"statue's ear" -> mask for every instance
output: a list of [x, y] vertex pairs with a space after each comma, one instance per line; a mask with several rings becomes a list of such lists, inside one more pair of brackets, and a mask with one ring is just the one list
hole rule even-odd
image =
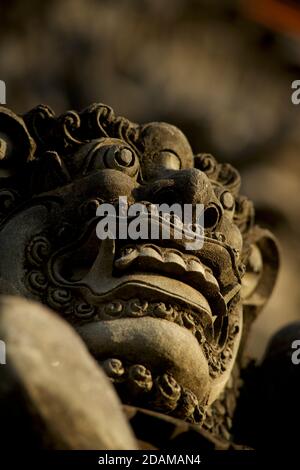
[[263, 308], [270, 297], [276, 281], [280, 262], [279, 250], [277, 242], [274, 236], [267, 230], [254, 226], [249, 234], [250, 252], [245, 273], [242, 280], [242, 288], [241, 292], [243, 301], [244, 315], [245, 322], [252, 322]]

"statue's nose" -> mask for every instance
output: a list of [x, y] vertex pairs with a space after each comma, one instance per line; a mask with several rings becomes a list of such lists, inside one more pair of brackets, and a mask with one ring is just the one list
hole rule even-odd
[[167, 172], [158, 179], [149, 183], [141, 189], [142, 193], [141, 198], [156, 204], [167, 204], [170, 206], [176, 203], [183, 206], [186, 204], [192, 205], [194, 209], [198, 205], [202, 205], [204, 212], [207, 226], [212, 227], [216, 225], [222, 215], [222, 208], [209, 179], [202, 171], [193, 168], [172, 172]]

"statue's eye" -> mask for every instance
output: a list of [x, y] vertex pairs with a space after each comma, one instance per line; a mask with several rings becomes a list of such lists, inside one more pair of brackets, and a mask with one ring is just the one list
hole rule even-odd
[[109, 148], [105, 154], [104, 159], [106, 167], [119, 169], [123, 172], [125, 168], [128, 169], [136, 169], [137, 159], [135, 155], [131, 149], [124, 147], [118, 147], [112, 146], [114, 147]]
[[181, 167], [181, 162], [179, 158], [176, 153], [175, 153], [171, 150], [164, 150], [158, 153], [157, 162], [158, 166], [168, 169], [173, 170], [179, 170]]
[[135, 153], [131, 148], [123, 146], [117, 145], [111, 145], [109, 146], [103, 146], [95, 150], [94, 151], [91, 160], [89, 164], [89, 170], [94, 169], [113, 169], [121, 171], [125, 173], [130, 176], [134, 176], [138, 173], [139, 167], [139, 162], [137, 157]]
[[231, 210], [234, 208], [235, 202], [233, 195], [228, 191], [224, 191], [221, 195], [220, 197], [220, 201], [222, 205], [225, 210]]

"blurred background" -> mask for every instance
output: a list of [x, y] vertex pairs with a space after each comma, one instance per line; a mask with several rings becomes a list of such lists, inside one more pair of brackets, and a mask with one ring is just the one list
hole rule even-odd
[[50, 0], [43, 2], [36, 0], [1, 0], [0, 61], [0, 79], [7, 83], [7, 105], [16, 112], [22, 113], [41, 103], [49, 104], [58, 114], [69, 109], [81, 109], [93, 102], [103, 102], [112, 106], [117, 114], [124, 115], [134, 121], [164, 120], [179, 126], [187, 135], [195, 152], [213, 153], [219, 160], [231, 162], [241, 171], [243, 179], [243, 192], [255, 201], [259, 223], [272, 229], [280, 239], [282, 255], [282, 269], [274, 295], [255, 325], [249, 345], [249, 352], [257, 358], [261, 356], [272, 333], [288, 322], [300, 318], [300, 290], [297, 285], [300, 272], [300, 250], [298, 217], [300, 213], [300, 134], [300, 108], [291, 103], [292, 81], [300, 78], [300, 0]]

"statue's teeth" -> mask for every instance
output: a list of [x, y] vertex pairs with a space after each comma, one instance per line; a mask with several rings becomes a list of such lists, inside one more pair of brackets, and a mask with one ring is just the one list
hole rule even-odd
[[122, 270], [127, 270], [134, 262], [139, 271], [144, 272], [155, 271], [167, 275], [178, 276], [180, 280], [190, 284], [197, 289], [202, 289], [206, 287], [209, 288], [210, 296], [214, 298], [217, 303], [217, 308], [221, 313], [226, 311], [226, 306], [223, 298], [220, 293], [219, 285], [217, 280], [210, 269], [206, 266], [195, 256], [183, 253], [173, 248], [169, 248], [159, 247], [153, 244], [141, 244], [139, 245], [128, 245], [121, 250], [121, 255], [115, 261], [115, 268]]
[[205, 271], [203, 266], [198, 260], [194, 258], [190, 258], [189, 260], [188, 258], [187, 267], [188, 271], [197, 272], [199, 272], [203, 274], [204, 277], [205, 275]]
[[171, 264], [171, 263], [182, 267], [185, 271], [186, 267], [186, 264], [184, 260], [184, 256], [180, 253], [176, 251], [172, 250], [166, 250], [164, 254], [164, 262], [167, 263]]
[[215, 285], [218, 289], [219, 285], [217, 280], [210, 269], [206, 267], [205, 270], [205, 277], [208, 282]]
[[160, 255], [160, 251], [158, 248], [150, 246], [151, 245], [142, 245], [140, 248], [139, 252], [139, 256], [144, 257], [148, 257], [152, 259], [156, 259], [158, 261], [162, 262], [163, 260], [161, 253]]

